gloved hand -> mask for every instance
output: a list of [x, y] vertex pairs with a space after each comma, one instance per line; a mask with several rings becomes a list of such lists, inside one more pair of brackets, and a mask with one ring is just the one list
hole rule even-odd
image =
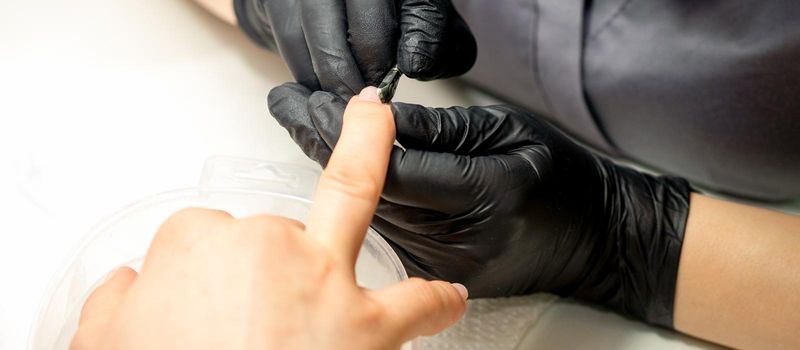
[[267, 47], [280, 52], [297, 81], [312, 90], [332, 91], [342, 96], [354, 96], [366, 85], [377, 86], [383, 77], [396, 63], [401, 71], [409, 77], [421, 80], [428, 80], [451, 77], [465, 73], [474, 63], [477, 51], [475, 40], [466, 24], [448, 0], [235, 0], [235, 7], [240, 26], [252, 37]]
[[[410, 275], [463, 282], [475, 297], [507, 296], [537, 292], [549, 292], [605, 304], [619, 311], [662, 326], [671, 327], [675, 284], [684, 230], [688, 212], [690, 187], [684, 180], [668, 177], [656, 177], [615, 164], [581, 147], [537, 117], [508, 106], [437, 109], [399, 103], [393, 105], [398, 140], [406, 149], [394, 148], [382, 199], [372, 225], [396, 250]], [[330, 93], [310, 91], [294, 83], [274, 89], [269, 96], [270, 111], [310, 157], [324, 165], [341, 129], [341, 117], [347, 102]]]

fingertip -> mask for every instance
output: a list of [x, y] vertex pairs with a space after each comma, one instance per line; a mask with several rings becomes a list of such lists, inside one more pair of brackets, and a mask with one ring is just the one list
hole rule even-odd
[[286, 83], [270, 90], [267, 97], [268, 109], [272, 115], [280, 120], [282, 118], [287, 114], [291, 114], [292, 112], [301, 110], [304, 105], [304, 101], [311, 95], [311, 91], [302, 85], [295, 83]]
[[462, 298], [463, 300], [467, 300], [469, 295], [469, 293], [467, 289], [463, 284], [457, 283], [451, 283], [451, 284], [456, 290]]
[[[432, 311], [450, 315], [452, 316], [446, 326], [456, 322], [461, 318], [466, 310], [467, 301], [466, 297], [467, 293], [466, 287], [456, 283], [451, 283], [443, 281], [426, 281], [425, 284], [430, 292], [429, 297], [433, 297], [433, 300], [428, 299], [428, 308]], [[420, 293], [424, 293], [420, 289]]]
[[275, 116], [279, 105], [280, 101], [283, 97], [283, 93], [280, 89], [282, 88], [280, 86], [270, 90], [267, 96], [267, 108], [271, 115]]
[[453, 77], [463, 74], [471, 69], [477, 59], [477, 43], [468, 26], [449, 1], [429, 1], [423, 2], [409, 1], [401, 6], [401, 36], [397, 59], [398, 68], [409, 78], [424, 81]]
[[436, 283], [442, 288], [444, 293], [451, 299], [451, 302], [446, 305], [447, 311], [450, 311], [453, 316], [453, 324], [462, 318], [466, 310], [467, 305], [468, 291], [464, 285], [457, 283], [452, 283], [441, 281], [431, 282]]
[[443, 316], [438, 322], [433, 322], [421, 330], [421, 335], [428, 336], [436, 334], [453, 325], [462, 319], [466, 312], [467, 306], [467, 298], [466, 300], [467, 290], [463, 285], [452, 284], [444, 281], [433, 281], [427, 282], [432, 290], [438, 290], [438, 293], [434, 292], [434, 294], [438, 294], [441, 301], [429, 303], [429, 311]]
[[313, 124], [319, 134], [329, 147], [333, 148], [338, 142], [342, 130], [343, 116], [344, 111], [348, 103], [337, 95], [327, 92], [319, 91], [313, 93], [308, 102], [309, 113]]
[[271, 103], [280, 99], [285, 96], [294, 94], [301, 95], [310, 95], [311, 91], [304, 86], [298, 83], [286, 83], [273, 88], [268, 94], [268, 101]]
[[400, 50], [398, 58], [398, 67], [403, 74], [412, 79], [423, 81], [431, 80], [435, 79], [438, 74], [435, 68], [435, 60], [429, 55], [414, 52], [413, 49], [405, 47]]
[[383, 104], [380, 100], [377, 87], [367, 87], [358, 95], [352, 98], [346, 108], [344, 116], [344, 120], [353, 119], [366, 119], [369, 121], [360, 121], [356, 124], [368, 123], [371, 124], [378, 123], [382, 126], [373, 125], [373, 128], [378, 127], [375, 131], [386, 129], [391, 131], [392, 144], [393, 143], [395, 130], [392, 105], [387, 104]]

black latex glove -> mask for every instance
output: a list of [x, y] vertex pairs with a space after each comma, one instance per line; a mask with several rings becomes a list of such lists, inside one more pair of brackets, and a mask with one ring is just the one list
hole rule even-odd
[[334, 92], [342, 96], [352, 96], [368, 85], [377, 86], [385, 74], [396, 64], [403, 73], [412, 78], [426, 80], [451, 77], [465, 73], [474, 63], [477, 52], [475, 40], [466, 24], [448, 0], [234, 0], [240, 26], [253, 38], [268, 48], [280, 51], [296, 80], [310, 89]]
[[[574, 296], [603, 304], [652, 323], [671, 327], [674, 292], [683, 234], [689, 206], [689, 186], [681, 179], [652, 176], [615, 164], [584, 149], [539, 118], [507, 106], [437, 109], [398, 103], [393, 105], [398, 140], [406, 149], [394, 148], [382, 199], [372, 225], [395, 249], [410, 275], [465, 283], [473, 297], [505, 296], [547, 291], [565, 296]], [[310, 91], [293, 83], [272, 90], [269, 97], [270, 111], [310, 157], [325, 165], [341, 129], [341, 121], [346, 102], [330, 93]]]

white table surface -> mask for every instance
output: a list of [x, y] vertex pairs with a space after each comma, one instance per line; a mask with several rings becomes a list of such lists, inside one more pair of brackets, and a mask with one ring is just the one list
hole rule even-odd
[[[93, 223], [130, 202], [158, 192], [196, 185], [204, 159], [215, 154], [312, 165], [266, 111], [266, 95], [270, 88], [292, 78], [279, 58], [252, 45], [238, 30], [221, 23], [186, 0], [159, 1], [153, 0], [2, 0], [0, 8], [0, 223], [0, 349], [24, 349], [31, 323], [47, 285]], [[702, 344], [666, 332], [654, 330], [603, 311], [560, 300], [541, 316], [540, 321], [527, 335], [530, 348], [692, 348]], [[405, 81], [396, 99], [435, 106], [474, 103], [477, 98], [453, 82], [420, 83]]]

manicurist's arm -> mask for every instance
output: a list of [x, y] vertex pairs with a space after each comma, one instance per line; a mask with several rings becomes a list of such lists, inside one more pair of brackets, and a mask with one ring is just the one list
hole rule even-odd
[[[441, 278], [466, 284], [473, 297], [492, 297], [547, 292], [604, 305], [620, 313], [657, 325], [737, 348], [800, 348], [800, 218], [712, 199], [693, 192], [686, 180], [668, 176], [654, 176], [617, 164], [572, 142], [540, 117], [511, 106], [432, 108], [396, 102], [393, 106], [398, 141], [406, 148], [393, 150], [383, 200], [372, 226], [393, 244], [410, 275]], [[348, 103], [327, 92], [313, 92], [291, 83], [271, 91], [270, 110], [308, 156], [324, 165], [342, 127], [339, 117]]]
[[236, 16], [232, 2], [232, 0], [196, 0], [194, 1], [200, 5], [212, 14], [227, 23], [232, 25], [236, 25], [237, 21]]
[[750, 349], [800, 349], [800, 218], [775, 212], [718, 200], [695, 194], [692, 198], [680, 262], [674, 308], [674, 325], [677, 330], [731, 347]]

